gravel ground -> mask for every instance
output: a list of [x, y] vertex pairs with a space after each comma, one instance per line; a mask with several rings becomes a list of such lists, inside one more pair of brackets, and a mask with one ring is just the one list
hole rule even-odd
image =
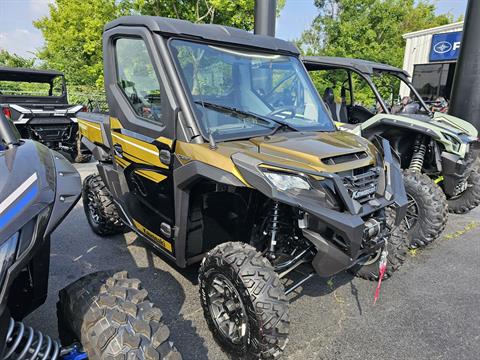
[[[451, 215], [444, 236], [425, 250], [410, 255], [408, 261], [394, 277], [383, 283], [380, 300], [374, 307], [373, 298], [376, 284], [342, 273], [329, 279], [313, 278], [291, 296], [290, 317], [291, 321], [290, 340], [285, 353], [285, 359], [475, 359], [480, 359], [480, 209], [465, 216]], [[172, 332], [171, 337], [186, 359], [228, 359], [215, 343], [204, 321], [199, 301], [197, 281], [197, 267], [178, 269], [149, 247], [133, 233], [102, 239], [90, 230], [80, 202], [52, 235], [52, 252], [50, 274], [49, 297], [42, 307], [27, 318], [27, 323], [50, 334], [57, 334], [55, 306], [58, 290], [83, 275], [97, 270], [114, 269], [127, 269], [131, 276], [140, 278], [150, 294], [151, 299], [163, 310], [165, 319]], [[95, 171], [95, 165], [91, 163], [77, 165], [83, 177]]]

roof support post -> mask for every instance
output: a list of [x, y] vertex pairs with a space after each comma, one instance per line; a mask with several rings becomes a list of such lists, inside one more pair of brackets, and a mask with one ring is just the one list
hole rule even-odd
[[451, 103], [449, 113], [465, 120], [471, 123], [480, 131], [480, 32], [480, 1], [476, 0], [469, 0], [464, 23], [463, 36], [459, 58], [456, 68], [451, 97]]
[[274, 37], [275, 36], [276, 14], [276, 8], [277, 0], [255, 0], [254, 17], [254, 34], [263, 35]]

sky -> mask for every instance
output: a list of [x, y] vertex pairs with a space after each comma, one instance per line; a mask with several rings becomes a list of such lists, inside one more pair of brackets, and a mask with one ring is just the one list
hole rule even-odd
[[[33, 26], [32, 22], [37, 19], [48, 14], [48, 4], [54, 0], [0, 0], [0, 49], [5, 49], [12, 53], [27, 57], [32, 57], [34, 51], [42, 46], [43, 42], [42, 34]], [[277, 37], [287, 40], [293, 40], [298, 38], [304, 30], [308, 28], [312, 21], [317, 16], [317, 10], [313, 4], [314, 0], [286, 0], [286, 4], [277, 21]], [[455, 18], [463, 14], [468, 0], [430, 0], [437, 4], [437, 12], [442, 13], [451, 12]]]

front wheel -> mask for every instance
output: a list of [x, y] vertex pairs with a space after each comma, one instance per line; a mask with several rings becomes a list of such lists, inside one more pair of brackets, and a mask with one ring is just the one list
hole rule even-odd
[[408, 242], [410, 247], [414, 248], [428, 245], [439, 237], [445, 228], [448, 217], [448, 205], [445, 195], [440, 187], [431, 179], [426, 175], [419, 172], [406, 169], [403, 173], [404, 182], [408, 200], [407, 215], [403, 221], [408, 231]]
[[467, 186], [466, 190], [459, 195], [455, 197], [448, 199], [448, 206], [449, 212], [459, 214], [464, 214], [472, 210], [480, 204], [480, 160], [476, 159], [471, 172], [467, 180]]
[[267, 359], [276, 359], [281, 355], [288, 341], [289, 321], [288, 304], [282, 283], [269, 261], [265, 258], [251, 246], [246, 244], [229, 242], [219, 245], [209, 252], [202, 263], [199, 274], [201, 303], [207, 323], [215, 339], [223, 349], [236, 358], [249, 357]]
[[[392, 276], [393, 272], [397, 271], [403, 264], [406, 258], [408, 249], [407, 238], [407, 229], [404, 221], [398, 227], [394, 227], [387, 242], [387, 264], [385, 273], [383, 279], [386, 279]], [[380, 271], [379, 267], [381, 259], [382, 248], [366, 260], [354, 266], [354, 267], [349, 270], [358, 277], [373, 281], [377, 281], [380, 276]], [[391, 217], [390, 227], [395, 219]], [[388, 213], [391, 216], [394, 216]]]

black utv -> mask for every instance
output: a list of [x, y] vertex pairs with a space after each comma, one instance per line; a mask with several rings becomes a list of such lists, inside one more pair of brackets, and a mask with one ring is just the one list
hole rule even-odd
[[22, 138], [35, 140], [54, 150], [61, 151], [68, 154], [74, 161], [79, 163], [88, 162], [91, 158], [89, 151], [81, 144], [78, 132], [78, 126], [76, 115], [83, 107], [82, 105], [72, 105], [68, 103], [66, 83], [63, 73], [52, 70], [44, 70], [21, 68], [0, 67], [0, 106], [3, 114], [13, 122], [19, 131]]
[[46, 301], [50, 259], [50, 235], [77, 202], [80, 196], [80, 175], [63, 156], [32, 140], [19, 140], [10, 121], [0, 114], [0, 359], [67, 360], [120, 358], [151, 359], [181, 359], [180, 355], [168, 341], [169, 330], [160, 322], [162, 314], [148, 299], [147, 291], [141, 289], [139, 280], [128, 278], [126, 272], [99, 272], [87, 276], [61, 290], [58, 306], [59, 333], [62, 343], [26, 325], [22, 320]]

